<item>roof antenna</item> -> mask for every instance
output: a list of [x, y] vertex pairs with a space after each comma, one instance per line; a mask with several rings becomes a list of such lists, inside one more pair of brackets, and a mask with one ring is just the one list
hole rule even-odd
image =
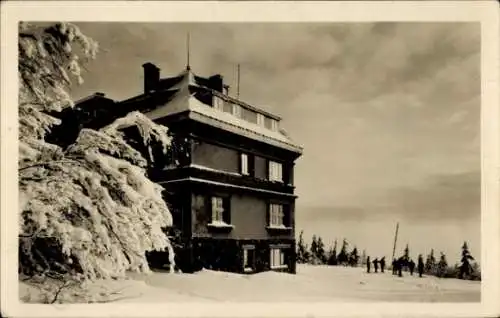
[[237, 99], [239, 99], [240, 93], [240, 64], [237, 64]]
[[187, 64], [186, 69], [189, 70], [191, 69], [190, 64], [190, 34], [188, 31], [187, 35], [186, 44]]

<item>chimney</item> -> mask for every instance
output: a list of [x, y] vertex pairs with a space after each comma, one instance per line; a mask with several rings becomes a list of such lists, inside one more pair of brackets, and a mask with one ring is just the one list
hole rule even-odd
[[149, 62], [146, 63], [142, 65], [142, 66], [144, 70], [144, 93], [147, 93], [152, 91], [156, 89], [158, 85], [160, 78], [160, 69], [156, 66], [153, 64]]
[[210, 77], [209, 78], [209, 87], [221, 93], [223, 93], [224, 84], [223, 81], [223, 77], [219, 74], [217, 74]]

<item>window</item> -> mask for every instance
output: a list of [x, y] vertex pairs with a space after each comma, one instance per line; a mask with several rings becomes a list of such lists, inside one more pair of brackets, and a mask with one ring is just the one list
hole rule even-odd
[[282, 165], [283, 164], [279, 163], [273, 161], [269, 161], [269, 180], [272, 181], [278, 181], [283, 182]]
[[278, 125], [278, 121], [273, 119], [272, 121], [271, 119], [271, 130], [276, 131], [278, 131], [279, 127]]
[[262, 114], [258, 113], [257, 116], [257, 124], [262, 127], [265, 127], [265, 116]]
[[232, 110], [232, 114], [237, 117], [241, 117], [241, 107], [238, 105], [234, 104], [231, 106], [233, 106]]
[[256, 124], [257, 122], [257, 113], [253, 111], [242, 107], [241, 110], [241, 116], [245, 121], [250, 122]]
[[229, 102], [225, 102], [223, 106], [223, 111], [227, 113], [232, 114], [233, 110], [233, 107], [231, 103]]
[[219, 97], [215, 95], [213, 95], [213, 107], [218, 110], [223, 111], [224, 109], [224, 100]]
[[224, 211], [223, 198], [217, 197], [212, 197], [212, 223], [224, 223]]
[[207, 226], [210, 231], [230, 231], [234, 227], [231, 223], [230, 198], [229, 196], [226, 196], [221, 196], [205, 197], [206, 202], [207, 214], [210, 214], [211, 222], [208, 223]]
[[240, 173], [243, 175], [249, 175], [249, 159], [247, 154], [243, 153], [241, 153], [240, 158], [241, 162], [240, 169], [241, 167]]
[[270, 204], [269, 209], [269, 218], [270, 216], [269, 225], [272, 226], [276, 226], [274, 227], [280, 226], [284, 226], [284, 218], [283, 205], [279, 204]]
[[253, 271], [254, 265], [254, 246], [244, 246], [243, 249], [243, 268], [244, 272], [249, 272]]
[[283, 250], [279, 248], [271, 248], [270, 251], [270, 265], [271, 269], [278, 268], [285, 268], [287, 267], [285, 263], [285, 255]]

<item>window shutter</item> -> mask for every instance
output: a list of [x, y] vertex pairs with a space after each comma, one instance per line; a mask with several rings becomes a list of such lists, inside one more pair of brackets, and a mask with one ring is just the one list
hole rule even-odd
[[270, 165], [271, 161], [268, 159], [266, 159], [266, 179], [269, 180], [270, 180]]
[[231, 216], [230, 201], [230, 197], [226, 197], [224, 198], [223, 199], [223, 207], [224, 211], [223, 216], [223, 221], [228, 224], [231, 224]]
[[293, 185], [294, 183], [294, 174], [293, 176], [294, 170], [294, 164], [289, 164], [287, 171], [288, 171], [288, 183], [289, 185]]
[[249, 171], [248, 171], [250, 176], [255, 177], [255, 156], [253, 154], [249, 154], [251, 155], [248, 155], [248, 167]]
[[216, 202], [214, 197], [208, 196], [207, 195], [205, 199], [206, 205], [206, 210], [209, 222], [209, 223], [213, 221], [213, 213]]
[[270, 207], [271, 203], [270, 202], [266, 202], [266, 222], [267, 226], [270, 226], [271, 225], [270, 220]]
[[289, 165], [287, 164], [283, 164], [282, 168], [283, 170], [283, 181], [287, 186], [290, 182], [290, 178]]
[[242, 160], [242, 156], [243, 158], [242, 154], [244, 153], [240, 152], [239, 151], [238, 166], [238, 171], [241, 175], [242, 173], [242, 166], [243, 168]]
[[283, 222], [286, 227], [290, 227], [291, 225], [291, 209], [290, 204], [283, 204], [284, 222]]

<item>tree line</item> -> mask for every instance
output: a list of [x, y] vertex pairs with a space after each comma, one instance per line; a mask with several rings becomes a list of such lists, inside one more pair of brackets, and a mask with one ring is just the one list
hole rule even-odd
[[[304, 234], [301, 230], [297, 243], [296, 260], [299, 264], [342, 266], [350, 266], [355, 267], [362, 266], [366, 266], [368, 257], [365, 249], [360, 253], [358, 247], [354, 245], [351, 250], [347, 239], [343, 238], [339, 249], [337, 240], [335, 240], [333, 245], [329, 248], [326, 247], [322, 238], [318, 235], [313, 234], [310, 246], [304, 241]], [[431, 249], [424, 262], [424, 274], [431, 275], [443, 278], [454, 278], [474, 280], [481, 280], [481, 272], [480, 267], [470, 252], [467, 242], [464, 242], [461, 248], [461, 258], [459, 262], [453, 265], [449, 265], [445, 253], [441, 252], [437, 260], [434, 249]], [[407, 243], [402, 255], [392, 261], [400, 260], [402, 262], [404, 271], [409, 271], [409, 267], [413, 260], [410, 255], [410, 249]], [[417, 257], [424, 257], [420, 255]]]
[[357, 266], [366, 262], [366, 254], [364, 250], [360, 256], [356, 246], [349, 252], [349, 244], [346, 239], [343, 239], [339, 252], [337, 252], [338, 246], [336, 239], [333, 246], [327, 251], [321, 236], [313, 235], [311, 245], [309, 246], [304, 242], [303, 235], [303, 230], [300, 234], [297, 246], [296, 261], [303, 264], [322, 265], [332, 265]]

